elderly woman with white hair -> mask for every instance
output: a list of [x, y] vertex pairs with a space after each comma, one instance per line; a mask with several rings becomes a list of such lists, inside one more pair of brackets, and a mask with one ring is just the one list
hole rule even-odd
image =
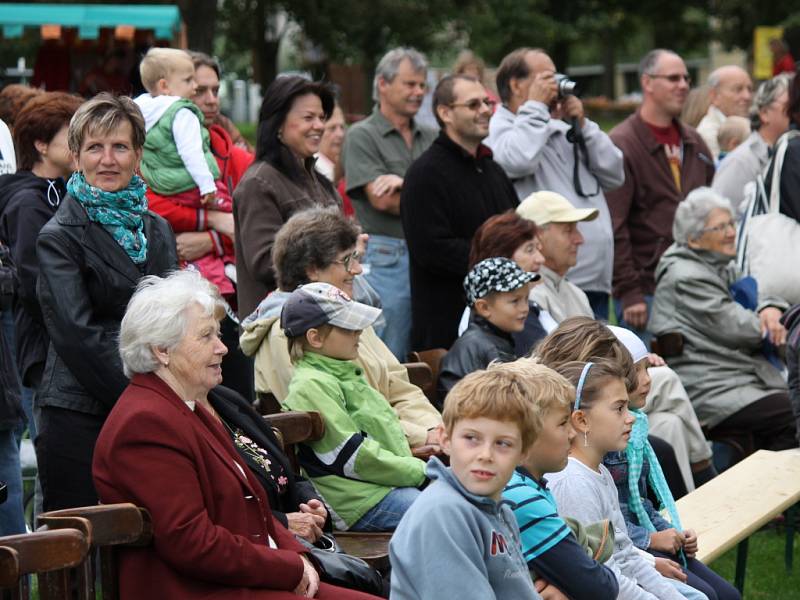
[[693, 190], [677, 208], [673, 229], [674, 244], [663, 255], [656, 270], [656, 291], [649, 328], [654, 334], [679, 333], [683, 339], [683, 352], [667, 358], [667, 362], [679, 375], [691, 399], [701, 423], [711, 429], [750, 431], [757, 447], [778, 450], [796, 446], [795, 425], [785, 382], [776, 368], [764, 357], [763, 346], [767, 337], [777, 347], [785, 342], [786, 333], [779, 321], [787, 303], [778, 298], [761, 298], [756, 310], [747, 309], [734, 298], [730, 288], [741, 276], [733, 262], [736, 252], [736, 227], [733, 209], [729, 201], [706, 186]]
[[154, 276], [143, 278], [129, 304], [120, 328], [119, 351], [126, 375], [131, 381], [107, 418], [94, 450], [93, 477], [102, 503], [132, 502], [149, 510], [153, 524], [153, 545], [120, 550], [120, 596], [130, 598], [199, 598], [284, 600], [307, 597], [365, 600], [371, 596], [323, 584], [305, 549], [271, 512], [267, 494], [229, 434], [226, 423], [210, 399], [210, 391], [222, 382], [221, 360], [228, 351], [220, 339], [220, 319], [224, 313], [222, 300], [216, 288], [195, 271], [176, 271], [165, 278]]

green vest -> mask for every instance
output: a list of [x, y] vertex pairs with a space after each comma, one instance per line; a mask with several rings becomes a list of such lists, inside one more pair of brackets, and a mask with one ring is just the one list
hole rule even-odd
[[215, 180], [220, 177], [218, 165], [210, 149], [210, 136], [204, 125], [204, 115], [194, 103], [185, 99], [180, 99], [171, 105], [146, 135], [141, 164], [141, 173], [149, 188], [161, 195], [172, 195], [187, 191], [197, 187], [179, 155], [172, 131], [173, 123], [178, 110], [186, 108], [194, 112], [201, 124], [202, 145], [206, 162]]

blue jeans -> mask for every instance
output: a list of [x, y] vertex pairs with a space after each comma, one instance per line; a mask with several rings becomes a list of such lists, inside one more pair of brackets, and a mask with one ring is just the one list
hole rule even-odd
[[608, 293], [596, 291], [588, 291], [584, 290], [594, 314], [595, 319], [603, 321], [608, 321], [609, 317], [609, 300], [610, 296]]
[[14, 429], [0, 430], [0, 480], [7, 485], [7, 500], [0, 505], [0, 535], [12, 535], [26, 532], [23, 508], [23, 490], [18, 447]]
[[[636, 329], [623, 320], [623, 311], [622, 302], [615, 298], [615, 311], [619, 325], [634, 332], [644, 342], [648, 349], [651, 347], [652, 335], [646, 328], [642, 329]], [[647, 308], [647, 313], [648, 321], [652, 310], [653, 296], [651, 295], [644, 295], [645, 301]]]
[[392, 531], [396, 528], [404, 514], [421, 493], [417, 488], [409, 487], [401, 487], [394, 489], [352, 526], [348, 531], [372, 532], [379, 532]]
[[[10, 354], [15, 371], [19, 374], [20, 382], [22, 378], [16, 362], [15, 326], [14, 321], [13, 311], [9, 310], [2, 310], [2, 319], [3, 335], [10, 350]], [[33, 398], [34, 390], [30, 388], [20, 385], [21, 393], [21, 404], [26, 417], [27, 424], [31, 441], [35, 440], [36, 436], [36, 430], [35, 421], [33, 417]], [[21, 422], [16, 431], [18, 443], [21, 440], [26, 424]]]
[[412, 323], [408, 252], [405, 240], [381, 235], [370, 235], [363, 263], [366, 279], [380, 297], [386, 324], [375, 331], [400, 362], [406, 361], [410, 342], [410, 332]]
[[667, 578], [667, 581], [687, 600], [709, 600], [709, 598], [702, 592], [692, 587], [687, 584], [674, 579]]

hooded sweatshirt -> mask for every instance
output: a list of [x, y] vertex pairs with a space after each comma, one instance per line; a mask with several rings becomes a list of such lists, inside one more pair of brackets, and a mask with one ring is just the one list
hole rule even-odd
[[220, 176], [219, 168], [211, 151], [209, 134], [206, 128], [202, 126], [204, 118], [198, 107], [190, 101], [176, 96], [152, 96], [146, 92], [135, 99], [144, 117], [147, 134], [141, 164], [141, 173], [150, 188], [162, 195], [171, 195], [197, 188], [202, 196], [216, 191], [215, 179]]
[[[36, 292], [36, 283], [39, 271], [39, 265], [36, 253], [36, 243], [39, 232], [54, 214], [66, 192], [65, 182], [60, 178], [52, 180], [36, 176], [30, 171], [21, 171], [0, 177], [0, 238], [9, 248], [17, 270], [18, 283], [15, 298], [14, 310], [15, 320], [15, 346], [17, 361], [24, 385], [31, 386], [38, 384], [46, 358], [49, 341]], [[13, 340], [7, 340], [10, 346]]]
[[392, 600], [426, 600], [436, 598], [455, 598], [459, 600], [522, 599], [540, 599], [534, 588], [527, 565], [522, 555], [519, 530], [508, 500], [497, 502], [490, 498], [473, 494], [464, 487], [453, 472], [434, 457], [428, 461], [427, 475], [432, 481], [403, 517], [390, 542], [390, 556], [392, 568], [391, 595]]
[[[362, 369], [364, 377], [370, 386], [379, 392], [394, 411], [411, 447], [425, 444], [429, 430], [441, 424], [441, 416], [428, 400], [420, 389], [409, 381], [406, 368], [398, 361], [376, 334], [372, 326], [362, 332], [359, 347], [359, 355], [353, 362]], [[286, 399], [294, 368], [289, 359], [287, 340], [280, 326], [279, 318], [282, 308], [290, 294], [277, 289], [264, 299], [253, 313], [243, 321], [240, 347], [245, 354], [254, 358], [255, 376], [255, 390], [260, 393], [272, 393], [280, 403]], [[355, 298], [362, 301], [357, 292]]]
[[320, 412], [324, 420], [325, 430], [321, 440], [303, 443], [300, 447], [299, 458], [301, 465], [330, 509], [333, 522], [338, 529], [346, 529], [354, 524], [396, 487], [418, 487], [425, 479], [425, 462], [413, 456], [397, 417], [383, 397], [365, 381], [361, 368], [351, 361], [335, 359], [308, 350], [297, 364], [283, 406], [288, 410]]

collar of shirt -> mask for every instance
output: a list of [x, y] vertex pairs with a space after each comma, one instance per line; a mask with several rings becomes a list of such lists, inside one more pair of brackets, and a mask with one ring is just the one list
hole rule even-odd
[[439, 136], [435, 142], [436, 143], [469, 161], [479, 162], [486, 158], [493, 159], [493, 154], [490, 148], [489, 148], [482, 143], [478, 146], [476, 154], [473, 155], [447, 135], [444, 130], [440, 130]]
[[558, 293], [562, 284], [564, 277], [559, 275], [554, 271], [543, 265], [540, 268], [539, 272], [546, 281], [552, 284], [552, 285]]
[[[376, 104], [373, 110], [373, 117], [375, 118], [380, 134], [384, 137], [395, 131], [400, 136], [400, 132], [396, 128], [383, 114], [380, 110], [380, 106]], [[410, 127], [413, 137], [415, 137], [420, 133], [413, 117], [410, 120]]]

